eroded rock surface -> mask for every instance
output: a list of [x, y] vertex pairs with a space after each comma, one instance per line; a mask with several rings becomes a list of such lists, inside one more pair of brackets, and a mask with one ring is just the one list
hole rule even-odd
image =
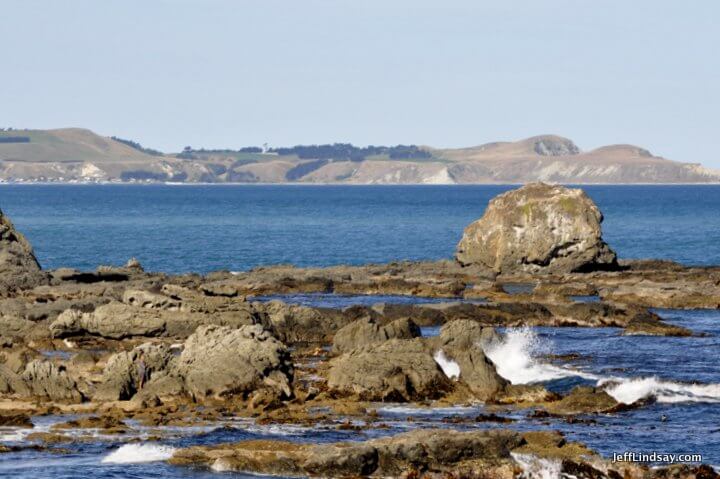
[[202, 326], [187, 340], [183, 351], [178, 359], [176, 370], [184, 379], [186, 391], [195, 398], [216, 397], [241, 393], [248, 393], [262, 386], [271, 388], [286, 396], [291, 396], [291, 386], [293, 375], [293, 368], [287, 347], [259, 325], [252, 325], [234, 329], [218, 326]]
[[491, 200], [482, 218], [467, 227], [457, 249], [456, 258], [462, 265], [478, 265], [499, 273], [530, 272], [536, 273], [585, 271], [617, 268], [617, 256], [601, 238], [602, 215], [596, 205], [582, 190], [534, 183], [498, 196]]
[[328, 386], [339, 393], [354, 394], [365, 400], [384, 400], [407, 401], [437, 398], [453, 388], [452, 383], [434, 359], [432, 349], [421, 337], [409, 340], [393, 339], [359, 348], [332, 360], [328, 378]]
[[41, 269], [30, 244], [22, 234], [16, 230], [9, 218], [0, 210], [0, 294], [4, 294], [21, 289], [31, 287], [41, 282], [44, 278]]

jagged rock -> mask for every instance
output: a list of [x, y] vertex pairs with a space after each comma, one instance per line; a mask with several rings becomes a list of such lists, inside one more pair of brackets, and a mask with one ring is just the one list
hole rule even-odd
[[78, 402], [82, 401], [83, 397], [77, 387], [76, 383], [68, 376], [64, 366], [57, 366], [50, 361], [42, 360], [34, 360], [27, 365], [21, 377], [26, 384], [32, 396], [46, 398], [55, 401], [61, 401]]
[[144, 272], [144, 269], [139, 261], [135, 257], [131, 257], [126, 263], [125, 266], [126, 269], [135, 271], [140, 272]]
[[337, 393], [354, 394], [365, 400], [384, 400], [407, 401], [437, 398], [452, 389], [452, 383], [440, 368], [433, 357], [431, 347], [419, 338], [409, 340], [393, 339], [355, 349], [332, 360], [328, 378], [328, 386]]
[[32, 287], [38, 284], [47, 277], [43, 274], [30, 244], [22, 234], [16, 230], [9, 218], [0, 210], [0, 294]]
[[24, 371], [28, 363], [41, 356], [38, 352], [30, 348], [23, 346], [0, 352], [0, 364], [13, 373], [20, 374]]
[[162, 334], [166, 327], [166, 321], [154, 311], [141, 308], [137, 308], [118, 302], [113, 302], [106, 305], [101, 306], [91, 313], [83, 313], [77, 310], [71, 309], [64, 312], [50, 325], [50, 330], [53, 337], [59, 338], [87, 333], [113, 339], [120, 339], [135, 336], [156, 336]]
[[483, 348], [491, 342], [501, 340], [493, 328], [483, 328], [477, 321], [467, 320], [455, 320], [443, 326], [437, 341], [439, 349], [447, 359], [453, 361], [459, 366], [460, 372], [459, 379], [466, 384], [479, 400], [488, 400], [504, 389], [509, 383], [497, 373], [495, 366], [490, 359], [485, 356]]
[[384, 326], [379, 325], [374, 319], [368, 317], [357, 320], [345, 326], [336, 332], [333, 341], [333, 351], [336, 353], [343, 353], [359, 347], [392, 339], [411, 339], [421, 336], [420, 328], [410, 319], [402, 318], [394, 321]]
[[432, 472], [446, 472], [448, 468], [470, 461], [486, 461], [497, 466], [498, 461], [509, 461], [511, 451], [522, 444], [523, 438], [517, 432], [502, 430], [461, 432], [441, 429], [424, 429], [401, 434], [392, 437], [359, 442], [323, 444], [303, 444], [284, 441], [256, 440], [213, 446], [197, 446], [177, 451], [169, 462], [176, 465], [203, 466], [216, 470], [239, 471], [261, 474], [290, 476], [351, 477], [369, 476], [378, 477], [400, 477], [401, 473], [414, 470]]
[[456, 259], [463, 265], [478, 265], [500, 273], [533, 272], [567, 272], [617, 268], [617, 256], [601, 238], [602, 215], [596, 205], [582, 190], [535, 183], [502, 194], [491, 200], [482, 218], [467, 227], [457, 248]]
[[8, 368], [0, 364], [0, 394], [16, 394], [23, 397], [26, 397], [30, 395], [30, 391], [25, 382], [18, 373], [12, 371]]
[[142, 352], [144, 355], [147, 380], [146, 387], [151, 388], [152, 383], [160, 379], [156, 376], [166, 374], [171, 362], [175, 359], [169, 347], [163, 344], [146, 343], [128, 352], [121, 352], [110, 357], [104, 369], [102, 379], [93, 396], [94, 400], [103, 401], [127, 400], [133, 397], [138, 390], [139, 380], [136, 362]]
[[261, 387], [268, 387], [279, 391], [288, 396], [292, 395], [290, 386], [293, 376], [292, 364], [287, 347], [259, 325], [245, 326], [235, 329], [213, 325], [199, 327], [196, 332], [187, 339], [184, 349], [177, 361], [177, 373], [184, 378], [186, 390], [195, 398], [216, 397], [250, 392]]

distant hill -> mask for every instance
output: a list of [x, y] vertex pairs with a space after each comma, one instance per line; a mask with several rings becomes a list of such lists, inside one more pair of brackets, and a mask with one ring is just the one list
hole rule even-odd
[[515, 142], [497, 142], [461, 149], [440, 149], [410, 145], [358, 147], [346, 144], [297, 146], [266, 151], [254, 146], [236, 150], [196, 150], [189, 148], [178, 154], [164, 154], [130, 140], [98, 136], [87, 129], [70, 128], [53, 130], [18, 130], [0, 131], [0, 181], [13, 182], [200, 182], [299, 183], [402, 184], [453, 184], [524, 183], [534, 181], [586, 184], [621, 183], [720, 183], [720, 171], [710, 170], [698, 164], [681, 163], [655, 156], [645, 149], [630, 145], [611, 145], [584, 152], [569, 139], [552, 135], [539, 136]]

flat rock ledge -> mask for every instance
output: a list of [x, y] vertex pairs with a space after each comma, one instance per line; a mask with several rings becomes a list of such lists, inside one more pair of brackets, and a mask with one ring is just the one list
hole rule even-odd
[[252, 440], [229, 444], [191, 447], [177, 451], [168, 462], [174, 465], [207, 468], [219, 472], [240, 472], [266, 475], [300, 477], [332, 477], [336, 478], [375, 477], [431, 478], [444, 477], [483, 478], [554, 477], [549, 475], [550, 469], [557, 472], [557, 477], [604, 479], [701, 478], [714, 479], [719, 476], [708, 466], [688, 466], [653, 469], [630, 463], [611, 463], [598, 456], [581, 444], [566, 441], [560, 433], [549, 431], [538, 431], [522, 433], [504, 429], [464, 431], [444, 429], [420, 429], [394, 436], [360, 442], [347, 442], [324, 444], [308, 444], [286, 441], [264, 440]]

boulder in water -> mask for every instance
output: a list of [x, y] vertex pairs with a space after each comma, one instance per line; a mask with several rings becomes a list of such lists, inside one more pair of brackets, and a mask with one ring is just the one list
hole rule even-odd
[[[500, 430], [463, 432], [444, 429], [421, 429], [390, 437], [360, 442], [321, 444], [306, 444], [283, 441], [254, 440], [211, 446], [199, 446], [178, 450], [171, 459], [170, 464], [208, 467], [218, 470], [249, 472], [259, 474], [306, 477], [403, 477], [409, 471], [424, 471], [435, 477], [434, 472], [447, 474], [452, 468], [475, 461], [475, 465], [484, 464], [483, 473], [497, 466], [500, 461], [511, 461], [511, 450], [523, 444], [522, 435], [512, 431]], [[458, 474], [457, 477], [475, 477], [475, 475]]]
[[601, 238], [602, 214], [596, 205], [582, 190], [537, 183], [533, 183], [497, 196], [491, 200], [482, 218], [469, 225], [457, 247], [456, 258], [462, 265], [474, 265], [490, 269], [499, 274], [518, 273], [565, 273], [617, 268], [617, 256]]

